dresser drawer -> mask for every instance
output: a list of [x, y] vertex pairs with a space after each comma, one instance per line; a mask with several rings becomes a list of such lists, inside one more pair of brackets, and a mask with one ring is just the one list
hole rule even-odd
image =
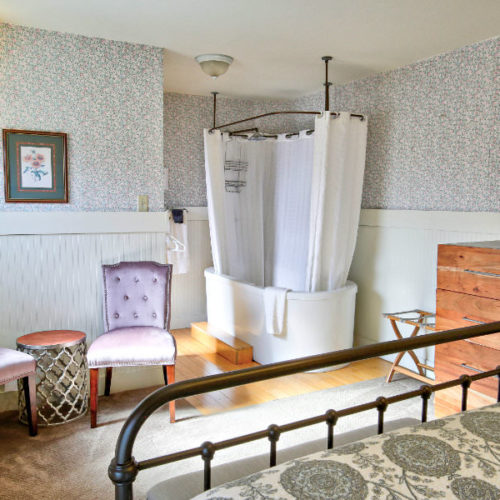
[[[457, 378], [464, 374], [471, 375], [490, 370], [496, 368], [500, 363], [500, 351], [469, 342], [464, 340], [436, 346], [435, 357], [435, 373], [437, 382], [441, 382]], [[492, 397], [496, 397], [498, 389], [498, 380], [496, 376], [473, 382], [471, 388]]]
[[[439, 331], [471, 326], [500, 320], [500, 240], [474, 243], [438, 245], [436, 308], [436, 327]], [[455, 379], [464, 374], [472, 375], [493, 369], [500, 365], [500, 333], [435, 346], [435, 375], [438, 382]], [[498, 377], [491, 377], [473, 383], [468, 393], [468, 407], [472, 408], [491, 403], [496, 400], [498, 391]], [[444, 408], [460, 411], [462, 387], [455, 387], [436, 393], [436, 409], [441, 401]]]
[[[444, 330], [470, 326], [496, 321], [500, 321], [500, 300], [497, 300], [439, 289], [436, 292], [436, 328], [439, 330]], [[500, 333], [474, 338], [469, 341], [490, 347], [500, 349]]]
[[491, 273], [487, 274], [469, 270], [461, 270], [443, 267], [438, 267], [437, 274], [437, 287], [443, 289], [474, 295], [496, 299], [500, 297], [500, 274], [495, 274]]
[[489, 248], [477, 248], [448, 245], [439, 245], [438, 256], [437, 283], [438, 288], [491, 298], [500, 298], [500, 251]]
[[456, 245], [440, 244], [438, 247], [438, 267], [444, 267], [470, 271], [478, 273], [487, 273], [496, 275], [500, 275], [500, 251], [495, 248], [469, 247]]
[[500, 274], [484, 274], [474, 271], [459, 269], [455, 269], [443, 267], [438, 267], [437, 276], [437, 284], [438, 288], [484, 297], [488, 297], [494, 299], [500, 297]]

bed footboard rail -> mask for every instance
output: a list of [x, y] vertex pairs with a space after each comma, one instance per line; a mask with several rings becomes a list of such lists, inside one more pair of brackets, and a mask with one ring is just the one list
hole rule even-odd
[[462, 410], [466, 410], [468, 389], [473, 381], [496, 375], [499, 381], [498, 396], [500, 402], [500, 365], [493, 370], [473, 375], [464, 375], [458, 379], [431, 386], [425, 385], [414, 391], [386, 398], [379, 398], [375, 401], [338, 411], [328, 410], [325, 414], [280, 426], [271, 425], [267, 429], [217, 443], [205, 442], [199, 447], [137, 462], [132, 455], [133, 446], [138, 433], [144, 423], [153, 412], [165, 404], [176, 399], [302, 372], [381, 356], [500, 332], [500, 322], [479, 325], [429, 334], [423, 336], [396, 340], [256, 367], [179, 382], [159, 389], [144, 399], [133, 411], [124, 424], [117, 441], [115, 455], [108, 468], [108, 474], [115, 486], [115, 500], [131, 500], [133, 496], [133, 483], [139, 471], [160, 465], [199, 455], [204, 459], [204, 484], [206, 490], [210, 487], [210, 464], [215, 452], [220, 449], [267, 437], [270, 442], [270, 466], [276, 465], [276, 445], [281, 433], [322, 422], [327, 422], [327, 448], [333, 448], [333, 429], [339, 417], [371, 409], [378, 409], [378, 432], [383, 433], [384, 413], [389, 404], [418, 396], [422, 397], [422, 421], [426, 422], [428, 400], [433, 392], [458, 385], [462, 385]]

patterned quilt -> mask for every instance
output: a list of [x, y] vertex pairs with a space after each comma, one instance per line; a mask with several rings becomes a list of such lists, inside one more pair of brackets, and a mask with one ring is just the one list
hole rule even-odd
[[206, 499], [215, 500], [237, 499], [256, 500], [286, 500], [290, 499], [311, 500], [355, 500], [370, 499], [410, 500], [431, 499], [500, 500], [500, 403], [482, 409], [463, 413], [369, 438], [328, 451], [313, 454], [217, 487], [195, 497], [196, 500]]

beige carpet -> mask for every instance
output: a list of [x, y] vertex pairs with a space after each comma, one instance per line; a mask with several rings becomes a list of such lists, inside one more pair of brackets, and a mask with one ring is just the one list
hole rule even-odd
[[[69, 423], [51, 427], [41, 427], [37, 436], [30, 439], [26, 426], [19, 424], [16, 412], [7, 412], [0, 414], [0, 499], [19, 500], [37, 499], [42, 500], [100, 499], [113, 498], [113, 486], [107, 476], [107, 468], [114, 453], [114, 445], [125, 420], [135, 406], [156, 388], [149, 388], [112, 394], [108, 397], [99, 397], [98, 428], [90, 429], [89, 415]], [[170, 425], [168, 407], [157, 411], [147, 423], [143, 435], [154, 436], [152, 440], [142, 441], [144, 446], [137, 448], [143, 452], [140, 456], [151, 453], [164, 453], [165, 439], [157, 439], [167, 437]], [[200, 414], [196, 409], [183, 400], [179, 400], [176, 406], [176, 417], [179, 423]]]
[[[29, 439], [26, 427], [19, 424], [14, 412], [0, 414], [0, 499], [36, 499], [43, 500], [66, 499], [113, 499], [113, 486], [107, 476], [107, 468], [112, 457], [117, 436], [126, 417], [138, 401], [153, 389], [112, 394], [109, 398], [100, 397], [99, 428], [90, 430], [88, 416], [71, 423], [49, 428], [41, 428], [37, 437]], [[420, 383], [412, 379], [402, 377], [389, 385], [382, 378], [270, 402], [265, 404], [209, 416], [202, 416], [185, 401], [177, 402], [178, 423], [171, 425], [168, 418], [168, 408], [163, 408], [149, 419], [139, 434], [133, 455], [140, 460], [199, 445], [207, 439], [214, 441], [267, 427], [271, 423], [281, 424], [322, 413], [329, 408], [341, 409], [351, 405], [372, 400], [379, 395], [392, 395], [418, 388]], [[186, 461], [140, 472], [134, 486], [134, 498], [143, 499], [150, 487], [163, 479], [202, 468], [202, 460], [197, 457]], [[268, 443], [264, 441], [217, 453], [214, 465], [252, 454], [262, 453], [268, 450]], [[325, 424], [283, 435], [279, 442], [279, 448], [294, 445], [308, 439], [316, 439], [326, 435]], [[409, 417], [420, 417], [420, 401], [409, 401], [396, 404], [389, 408], [386, 415], [387, 420]], [[339, 420], [338, 433], [376, 423], [376, 411]]]

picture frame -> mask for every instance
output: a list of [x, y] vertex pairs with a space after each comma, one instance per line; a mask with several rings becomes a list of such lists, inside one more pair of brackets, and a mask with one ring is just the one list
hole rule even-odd
[[68, 173], [67, 150], [67, 133], [53, 132], [3, 129], [3, 142], [5, 202], [10, 203], [68, 203]]

